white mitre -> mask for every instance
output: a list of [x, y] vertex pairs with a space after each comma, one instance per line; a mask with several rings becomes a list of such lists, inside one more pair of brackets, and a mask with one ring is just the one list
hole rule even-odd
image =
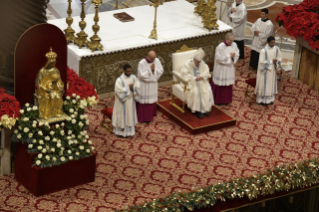
[[205, 57], [205, 53], [202, 48], [199, 48], [197, 52], [195, 53], [194, 58], [194, 59], [198, 61], [203, 61], [201, 60]]

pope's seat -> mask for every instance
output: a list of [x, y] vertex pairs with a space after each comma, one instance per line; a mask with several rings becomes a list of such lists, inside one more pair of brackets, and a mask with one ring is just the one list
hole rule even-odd
[[256, 100], [256, 95], [255, 97], [254, 91], [249, 91], [249, 87], [252, 86], [250, 87], [255, 88], [256, 84], [256, 78], [252, 78], [252, 79], [245, 80], [245, 81], [247, 85], [245, 93], [245, 97], [248, 96], [255, 100]]
[[102, 110], [101, 111], [102, 115], [103, 114], [102, 122], [101, 120], [101, 126], [104, 126], [111, 134], [113, 130], [112, 121], [105, 122], [105, 118], [109, 118], [107, 119], [112, 120], [113, 108], [106, 108]]
[[[173, 81], [172, 92], [172, 99], [170, 104], [179, 110], [184, 113], [185, 109], [185, 104], [186, 98], [185, 93], [187, 89], [187, 84], [188, 82], [183, 78], [181, 74], [181, 70], [187, 60], [192, 59], [197, 51], [198, 50], [189, 49], [189, 48], [185, 51], [174, 53], [172, 55]], [[174, 101], [176, 97], [177, 98], [180, 99], [183, 103], [182, 107], [178, 106]]]

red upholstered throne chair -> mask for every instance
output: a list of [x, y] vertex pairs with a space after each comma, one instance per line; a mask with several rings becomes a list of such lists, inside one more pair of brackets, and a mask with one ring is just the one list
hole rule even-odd
[[247, 85], [245, 93], [245, 97], [248, 96], [255, 100], [256, 100], [256, 97], [254, 93], [254, 89], [253, 91], [249, 91], [249, 87], [255, 88], [256, 84], [256, 78], [252, 78], [252, 79], [245, 80], [245, 81]]
[[[112, 120], [113, 108], [106, 108], [102, 110], [101, 111], [102, 115], [103, 114], [102, 122], [101, 120], [101, 126], [105, 127], [111, 134], [113, 131]], [[106, 122], [105, 122], [105, 118], [107, 118], [110, 120]]]

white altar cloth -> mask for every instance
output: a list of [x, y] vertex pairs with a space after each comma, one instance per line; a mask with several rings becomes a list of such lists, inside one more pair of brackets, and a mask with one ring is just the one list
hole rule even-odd
[[[157, 16], [157, 28], [158, 40], [150, 39], [148, 38], [153, 27], [155, 8], [147, 5], [143, 6], [124, 9], [99, 13], [100, 21], [99, 20], [100, 30], [98, 34], [102, 40], [101, 44], [105, 47], [103, 51], [95, 51], [93, 54], [90, 49], [84, 48], [80, 49], [76, 46], [72, 44], [68, 45], [68, 66], [79, 74], [79, 63], [82, 57], [88, 57], [96, 55], [105, 54], [148, 46], [156, 45], [162, 43], [167, 43], [179, 40], [219, 33], [231, 30], [233, 28], [218, 20], [219, 30], [215, 30], [209, 31], [203, 27], [202, 20], [200, 16], [194, 13], [194, 5], [193, 5], [185, 0], [176, 0], [178, 1], [167, 2], [158, 7]], [[85, 20], [87, 24], [85, 31], [89, 36], [88, 39], [94, 34], [92, 27], [94, 24], [94, 13], [86, 16]], [[125, 12], [135, 18], [135, 20], [130, 22], [121, 22], [112, 15], [120, 12]], [[62, 30], [67, 28], [66, 19], [55, 19], [57, 20], [48, 21], [48, 23], [55, 25]], [[79, 16], [73, 17], [74, 21], [72, 27], [77, 33], [80, 31], [79, 22], [82, 19]]]

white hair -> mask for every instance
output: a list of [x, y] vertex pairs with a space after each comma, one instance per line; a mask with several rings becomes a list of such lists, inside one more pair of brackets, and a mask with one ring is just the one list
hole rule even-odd
[[227, 40], [228, 40], [230, 36], [234, 36], [233, 33], [229, 32], [230, 33], [227, 33], [225, 37], [226, 39]]

